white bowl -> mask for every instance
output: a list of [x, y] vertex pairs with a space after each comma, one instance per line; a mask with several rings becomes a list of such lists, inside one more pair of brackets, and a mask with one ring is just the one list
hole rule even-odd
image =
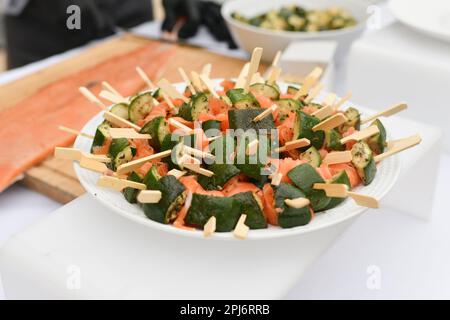
[[[120, 192], [105, 188], [99, 187], [96, 184], [100, 174], [81, 168], [77, 162], [74, 166], [76, 173], [83, 187], [96, 199], [111, 209], [112, 212], [117, 213], [136, 222], [164, 232], [190, 237], [202, 238], [203, 234], [201, 230], [193, 231], [183, 230], [170, 225], [161, 224], [148, 219], [138, 205], [128, 203]], [[267, 229], [253, 230], [249, 232], [248, 239], [262, 239], [277, 238], [304, 234], [318, 231], [341, 223], [355, 217], [361, 213], [367, 210], [367, 208], [356, 205], [354, 201], [348, 199], [339, 206], [331, 210], [316, 214], [316, 216], [308, 225], [304, 226], [287, 229], [271, 226]], [[378, 172], [374, 180], [369, 186], [359, 187], [358, 192], [370, 195], [380, 199], [387, 194], [394, 184], [397, 179], [400, 168], [398, 159], [395, 157], [390, 157], [385, 160], [379, 165]], [[90, 134], [94, 134], [97, 126], [103, 121], [102, 112], [91, 119], [84, 127], [82, 131]], [[75, 142], [75, 148], [89, 152], [92, 141], [79, 135]], [[210, 238], [215, 239], [231, 240], [235, 239], [230, 231], [225, 233], [216, 233]], [[184, 88], [185, 84], [176, 84], [177, 89], [181, 92]], [[281, 90], [285, 91], [288, 84], [279, 83]], [[325, 96], [325, 92], [318, 96], [319, 101]], [[218, 87], [221, 79], [214, 81]]]
[[[267, 62], [271, 61], [278, 50], [283, 50], [288, 46], [291, 41], [312, 40], [335, 40], [338, 44], [336, 58], [339, 60], [347, 53], [353, 41], [359, 37], [365, 29], [367, 19], [368, 15], [366, 10], [367, 6], [360, 2], [352, 0], [279, 0], [275, 1], [271, 0], [230, 0], [225, 3], [222, 8], [222, 14], [234, 39], [241, 48], [250, 53], [256, 47], [261, 47], [264, 49], [262, 59]], [[231, 17], [232, 12], [238, 12], [249, 17], [264, 13], [270, 10], [279, 8], [288, 4], [295, 4], [304, 6], [307, 8], [326, 8], [332, 6], [338, 6], [346, 9], [354, 16], [357, 21], [357, 25], [350, 27], [336, 30], [313, 32], [301, 32], [275, 31], [249, 25], [236, 20]]]

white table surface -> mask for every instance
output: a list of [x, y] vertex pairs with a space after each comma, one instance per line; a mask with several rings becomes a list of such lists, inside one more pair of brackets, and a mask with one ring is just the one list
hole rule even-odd
[[[450, 258], [448, 254], [450, 247], [448, 228], [450, 221], [450, 213], [443, 199], [448, 195], [448, 181], [450, 181], [450, 156], [443, 154], [432, 221], [426, 222], [399, 213], [380, 211], [384, 214], [371, 214], [361, 217], [319, 261], [312, 267], [298, 284], [292, 289], [287, 298], [291, 299], [340, 298], [450, 298]], [[0, 195], [0, 246], [13, 234], [60, 207], [57, 203], [35, 192], [16, 184]], [[0, 75], [0, 83], [6, 82], [75, 54], [77, 50], [72, 51], [14, 71]], [[368, 289], [367, 281], [378, 274], [381, 276], [381, 289]], [[4, 297], [0, 285], [0, 298]], [[391, 222], [386, 228], [386, 218]], [[242, 51], [234, 54], [242, 56]], [[199, 42], [204, 40], [202, 33]]]

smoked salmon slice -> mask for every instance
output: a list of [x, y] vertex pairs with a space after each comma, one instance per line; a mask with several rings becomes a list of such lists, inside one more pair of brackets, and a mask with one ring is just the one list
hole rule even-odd
[[175, 47], [167, 46], [163, 48], [152, 46], [144, 46], [122, 55], [119, 55], [46, 86], [33, 95], [24, 99], [14, 106], [3, 108], [0, 103], [0, 143], [5, 152], [0, 153], [0, 193], [16, 180], [26, 170], [39, 163], [52, 154], [56, 146], [70, 146], [76, 136], [58, 131], [58, 126], [62, 125], [76, 129], [81, 129], [87, 121], [99, 112], [98, 108], [87, 101], [78, 91], [79, 86], [86, 86], [97, 95], [101, 88], [101, 83], [104, 79], [109, 82], [123, 95], [131, 95], [143, 89], [145, 85], [135, 72], [136, 65], [140, 65], [151, 77], [155, 76], [159, 69], [167, 63], [175, 53]]

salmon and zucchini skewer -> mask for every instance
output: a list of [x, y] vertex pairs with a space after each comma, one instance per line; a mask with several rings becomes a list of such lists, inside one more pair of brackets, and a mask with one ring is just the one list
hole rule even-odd
[[[120, 189], [128, 202], [139, 204], [147, 217], [157, 222], [189, 230], [204, 229], [206, 234], [234, 231], [237, 237], [243, 238], [249, 229], [263, 229], [271, 225], [290, 228], [308, 224], [317, 213], [329, 210], [341, 204], [346, 197], [356, 195], [350, 190], [360, 185], [369, 185], [377, 175], [377, 157], [387, 151], [386, 130], [379, 117], [389, 113], [379, 113], [367, 126], [358, 109], [352, 106], [341, 111], [342, 103], [319, 102], [307, 97], [311, 89], [317, 83], [320, 72], [316, 69], [307, 77], [303, 87], [289, 86], [285, 93], [273, 78], [270, 83], [251, 74], [256, 72], [259, 61], [252, 60], [247, 67], [248, 73], [236, 81], [224, 80], [215, 89], [205, 73], [189, 79], [183, 71], [186, 88], [182, 93], [174, 92], [175, 88], [165, 80], [164, 88], [152, 86], [151, 90], [136, 95], [112, 106], [108, 112], [124, 121], [110, 121], [108, 117], [98, 125], [90, 153], [109, 157], [105, 174], [113, 177], [116, 184], [126, 180]], [[359, 195], [357, 203], [371, 207], [379, 206], [376, 199]], [[328, 116], [321, 117], [314, 116], [327, 107]], [[118, 126], [129, 127], [125, 131], [116, 130]]]

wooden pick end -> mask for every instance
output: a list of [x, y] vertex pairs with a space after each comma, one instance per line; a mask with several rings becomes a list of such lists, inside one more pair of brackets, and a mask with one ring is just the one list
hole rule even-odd
[[203, 231], [204, 237], [208, 237], [212, 235], [216, 230], [216, 218], [215, 216], [211, 216], [207, 222], [204, 226], [204, 230]]
[[376, 198], [369, 196], [360, 194], [353, 192], [349, 192], [347, 193], [358, 205], [370, 208], [375, 208], [375, 209], [379, 208], [379, 202]]
[[245, 226], [245, 221], [247, 216], [246, 214], [242, 214], [239, 219], [237, 224], [233, 232], [234, 236], [237, 238], [242, 240], [246, 239], [248, 234], [249, 228], [246, 224]]

